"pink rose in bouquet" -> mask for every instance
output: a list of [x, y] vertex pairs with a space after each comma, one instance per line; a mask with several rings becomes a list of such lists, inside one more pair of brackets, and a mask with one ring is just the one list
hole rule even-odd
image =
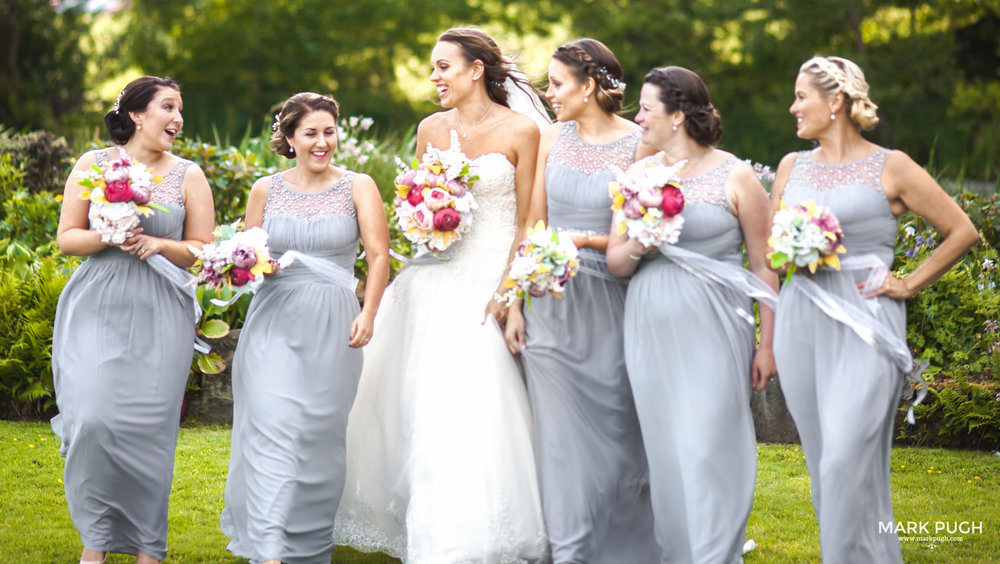
[[471, 228], [473, 213], [477, 206], [469, 185], [478, 178], [471, 171], [471, 161], [462, 153], [458, 143], [457, 135], [453, 135], [451, 148], [444, 150], [437, 149], [429, 144], [420, 162], [415, 159], [411, 169], [397, 159], [403, 170], [395, 179], [394, 221], [407, 240], [432, 252], [439, 258], [448, 258], [440, 254]]
[[111, 183], [107, 185], [104, 191], [105, 197], [109, 202], [113, 203], [128, 202], [133, 200], [133, 191], [128, 182], [119, 180]]
[[679, 187], [672, 185], [663, 186], [662, 193], [662, 200], [661, 204], [664, 216], [669, 218], [677, 215], [683, 210], [685, 203], [683, 194]]
[[187, 247], [197, 260], [192, 268], [196, 269], [196, 275], [191, 284], [204, 284], [216, 289], [227, 288], [235, 290], [237, 295], [255, 292], [263, 282], [265, 275], [277, 271], [277, 262], [271, 258], [267, 244], [268, 236], [263, 229], [256, 227], [243, 231], [240, 222], [221, 226], [214, 231], [215, 240], [199, 249], [192, 246]]
[[435, 229], [442, 231], [453, 231], [458, 227], [461, 221], [461, 216], [457, 211], [451, 208], [442, 208], [435, 213], [433, 223]]
[[77, 183], [85, 189], [79, 195], [80, 199], [89, 201], [88, 218], [91, 229], [99, 234], [102, 242], [120, 245], [131, 236], [140, 225], [139, 215], [148, 216], [155, 210], [167, 212], [167, 208], [161, 205], [150, 203], [153, 183], [163, 181], [161, 177], [155, 175], [143, 164], [132, 160], [124, 151], [120, 149], [120, 157], [113, 160], [103, 168], [95, 163], [89, 169], [76, 174], [80, 179]]
[[229, 276], [230, 282], [233, 286], [240, 287], [255, 279], [254, 275], [248, 269], [236, 267], [234, 266], [229, 272]]
[[680, 214], [684, 207], [684, 199], [676, 173], [687, 161], [682, 161], [669, 167], [656, 164], [650, 159], [645, 168], [631, 172], [617, 171], [616, 180], [609, 185], [614, 222], [617, 232], [636, 239], [644, 246], [657, 246], [664, 243], [674, 244], [678, 239], [684, 219]]
[[255, 249], [247, 245], [239, 245], [233, 250], [232, 257], [232, 263], [235, 268], [244, 269], [249, 269], [258, 263], [258, 258]]
[[146, 205], [150, 202], [152, 194], [150, 187], [137, 185], [132, 187], [132, 201], [138, 205]]

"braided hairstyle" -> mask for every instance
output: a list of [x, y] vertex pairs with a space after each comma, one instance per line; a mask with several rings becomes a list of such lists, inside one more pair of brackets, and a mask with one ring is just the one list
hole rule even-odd
[[711, 102], [708, 90], [699, 75], [688, 69], [677, 66], [656, 67], [648, 72], [643, 82], [660, 87], [660, 99], [669, 114], [680, 110], [685, 116], [684, 126], [688, 135], [701, 146], [712, 146], [721, 138], [722, 132], [721, 116]]
[[111, 111], [106, 114], [104, 120], [110, 136], [113, 142], [118, 145], [125, 145], [136, 132], [136, 124], [128, 113], [132, 112], [142, 112], [146, 110], [160, 88], [171, 88], [180, 93], [180, 86], [170, 77], [143, 76], [128, 83], [118, 96]]
[[311, 92], [302, 92], [292, 96], [283, 103], [280, 112], [275, 115], [275, 121], [272, 127], [272, 134], [269, 145], [275, 153], [289, 159], [293, 159], [297, 157], [286, 139], [293, 136], [303, 117], [314, 111], [324, 111], [330, 113], [336, 123], [339, 119], [339, 103], [331, 96], [325, 96]]
[[860, 129], [868, 129], [874, 127], [879, 121], [877, 114], [877, 106], [869, 97], [869, 86], [862, 71], [858, 65], [848, 59], [832, 56], [827, 57], [815, 56], [803, 63], [798, 72], [812, 76], [812, 83], [823, 96], [828, 99], [839, 92], [843, 92], [846, 114], [853, 124]]
[[570, 68], [577, 80], [582, 84], [589, 77], [595, 81], [595, 100], [600, 108], [608, 114], [621, 112], [626, 86], [623, 80], [623, 71], [619, 62], [611, 50], [598, 40], [590, 38], [581, 38], [566, 43], [557, 48], [551, 57]]
[[485, 32], [477, 27], [457, 27], [446, 30], [438, 38], [438, 42], [449, 42], [458, 45], [467, 63], [471, 64], [478, 60], [484, 64], [484, 80], [488, 95], [494, 102], [509, 108], [508, 95], [506, 84], [508, 79], [513, 81], [515, 86], [527, 93], [538, 93], [537, 89], [522, 75], [510, 72], [516, 68], [516, 63], [511, 59], [503, 55], [496, 42]]

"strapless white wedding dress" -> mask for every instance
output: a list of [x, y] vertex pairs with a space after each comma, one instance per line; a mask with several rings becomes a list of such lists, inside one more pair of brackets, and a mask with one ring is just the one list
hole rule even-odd
[[471, 186], [478, 204], [470, 231], [449, 250], [450, 261], [407, 266], [387, 289], [375, 322], [375, 335], [365, 350], [363, 373], [347, 430], [347, 470], [345, 490], [336, 518], [335, 541], [366, 551], [382, 551], [412, 563], [506, 563], [547, 559], [547, 546], [531, 439], [531, 417], [525, 388], [518, 365], [506, 348], [501, 330], [492, 318], [483, 323], [485, 309], [502, 277], [516, 229], [514, 167], [502, 153], [488, 153], [473, 160], [473, 169], [480, 178]]

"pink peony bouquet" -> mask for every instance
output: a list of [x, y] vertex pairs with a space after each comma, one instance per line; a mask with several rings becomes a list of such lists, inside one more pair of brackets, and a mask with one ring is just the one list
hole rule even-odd
[[268, 234], [258, 226], [242, 231], [240, 222], [217, 227], [214, 232], [215, 240], [199, 249], [189, 246], [188, 248], [197, 259], [192, 267], [198, 272], [190, 284], [205, 284], [216, 289], [227, 288], [234, 290], [237, 295], [255, 292], [263, 282], [264, 275], [276, 270], [277, 262], [270, 257], [267, 244]]
[[839, 222], [829, 208], [817, 205], [815, 201], [810, 199], [788, 208], [785, 202], [781, 201], [781, 207], [774, 215], [771, 233], [768, 243], [772, 250], [767, 256], [771, 261], [771, 268], [780, 268], [787, 265], [786, 283], [798, 267], [808, 267], [813, 274], [819, 266], [827, 266], [836, 270], [840, 269], [839, 253], [847, 252], [842, 244], [843, 234]]
[[402, 171], [395, 179], [394, 184], [396, 190], [394, 220], [406, 239], [437, 254], [444, 251], [470, 229], [477, 204], [470, 188], [472, 182], [479, 178], [470, 172], [471, 163], [458, 146], [457, 138], [452, 138], [452, 148], [440, 151], [429, 144], [421, 162], [414, 159], [412, 169], [399, 161]]
[[561, 300], [565, 284], [576, 274], [579, 266], [578, 249], [568, 237], [561, 237], [557, 231], [546, 227], [544, 221], [539, 221], [536, 225], [528, 230], [526, 238], [520, 243], [510, 267], [508, 277], [504, 284], [510, 290], [495, 296], [498, 301], [509, 305], [519, 298], [525, 298], [530, 309], [531, 297], [540, 297], [550, 293]]
[[640, 175], [619, 170], [616, 174], [616, 180], [609, 184], [609, 193], [612, 199], [613, 221], [619, 234], [627, 233], [630, 238], [635, 238], [644, 246], [648, 247], [668, 243], [672, 244], [677, 242], [684, 220], [680, 214], [684, 207], [684, 198], [676, 173], [687, 161], [682, 161], [672, 166], [667, 166], [652, 164], [642, 169]]
[[102, 242], [120, 245], [133, 235], [135, 229], [141, 224], [137, 215], [150, 216], [153, 209], [168, 212], [167, 208], [158, 204], [150, 203], [153, 183], [160, 182], [164, 179], [155, 175], [143, 164], [133, 160], [121, 149], [121, 155], [103, 168], [95, 163], [89, 170], [80, 172], [78, 184], [84, 188], [79, 197], [90, 202], [88, 214], [90, 229], [100, 234]]

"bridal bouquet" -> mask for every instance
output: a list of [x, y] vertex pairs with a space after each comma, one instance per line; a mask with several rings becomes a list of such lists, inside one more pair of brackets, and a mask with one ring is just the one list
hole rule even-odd
[[818, 205], [811, 199], [800, 203], [789, 209], [783, 200], [780, 210], [775, 213], [770, 237], [768, 243], [772, 250], [768, 255], [773, 269], [788, 265], [786, 283], [798, 267], [808, 267], [810, 272], [815, 273], [817, 267], [827, 266], [839, 271], [840, 265], [838, 254], [846, 251], [842, 244], [843, 234], [839, 222], [829, 208]]
[[663, 243], [676, 243], [685, 219], [680, 214], [684, 207], [684, 197], [681, 191], [677, 172], [687, 161], [682, 161], [671, 166], [654, 165], [644, 168], [638, 176], [618, 169], [616, 173], [616, 181], [609, 183], [609, 193], [612, 199], [613, 221], [619, 234], [627, 233], [630, 238], [636, 238], [644, 247], [657, 246]]
[[122, 149], [120, 157], [112, 161], [103, 168], [94, 163], [89, 170], [79, 172], [78, 184], [86, 189], [80, 193], [80, 198], [90, 202], [88, 214], [91, 229], [100, 234], [102, 242], [119, 245], [134, 234], [134, 230], [141, 224], [137, 215], [150, 216], [153, 209], [168, 212], [167, 208], [158, 204], [150, 203], [153, 183], [163, 181], [162, 177], [156, 176], [142, 163], [134, 161]]
[[412, 169], [397, 159], [402, 171], [395, 179], [394, 184], [396, 190], [394, 220], [406, 239], [417, 245], [422, 245], [432, 252], [441, 253], [470, 229], [477, 204], [470, 188], [471, 183], [479, 178], [470, 172], [471, 161], [459, 150], [457, 135], [453, 135], [451, 148], [447, 150], [436, 149], [429, 144], [421, 162], [414, 159]]
[[540, 297], [550, 293], [561, 300], [565, 284], [576, 274], [579, 266], [578, 249], [568, 237], [561, 237], [555, 230], [546, 227], [544, 221], [539, 221], [536, 225], [528, 230], [526, 238], [520, 243], [510, 267], [509, 275], [503, 286], [511, 289], [503, 294], [498, 294], [494, 297], [500, 302], [509, 305], [519, 298], [525, 298], [530, 309], [530, 297]]
[[215, 240], [199, 249], [189, 246], [188, 248], [197, 259], [192, 268], [196, 269], [196, 277], [188, 284], [205, 284], [216, 289], [229, 288], [235, 291], [236, 296], [256, 291], [263, 282], [264, 274], [273, 272], [277, 264], [270, 256], [267, 244], [268, 234], [258, 226], [242, 231], [239, 221], [221, 226], [214, 231]]

